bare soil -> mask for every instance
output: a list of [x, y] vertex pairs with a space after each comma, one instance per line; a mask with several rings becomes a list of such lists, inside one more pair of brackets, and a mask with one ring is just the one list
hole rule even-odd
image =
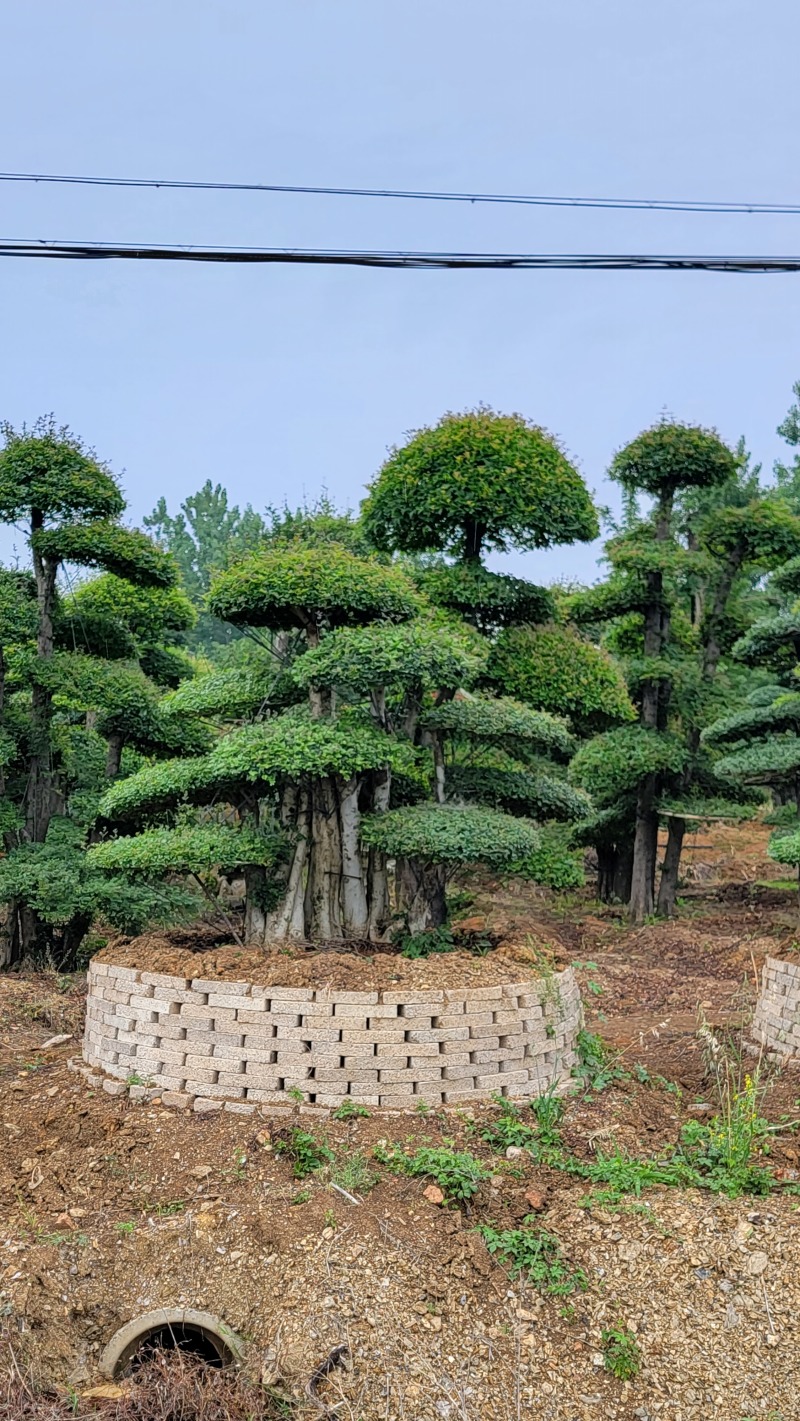
[[[658, 1188], [613, 1207], [585, 1206], [586, 1184], [521, 1157], [508, 1160], [479, 1138], [496, 1108], [319, 1121], [298, 1110], [288, 1120], [221, 1113], [203, 1119], [90, 1091], [65, 1063], [80, 1047], [82, 980], [20, 974], [0, 979], [0, 1353], [7, 1364], [66, 1392], [91, 1390], [101, 1349], [121, 1323], [156, 1306], [195, 1306], [218, 1314], [248, 1340], [249, 1367], [295, 1401], [297, 1417], [322, 1414], [305, 1390], [314, 1368], [340, 1343], [349, 1345], [349, 1365], [331, 1370], [318, 1392], [343, 1421], [588, 1421], [747, 1421], [793, 1421], [798, 1416], [796, 1347], [800, 1281], [797, 1199], [779, 1189], [765, 1199]], [[501, 951], [462, 961], [486, 973], [508, 945], [577, 965], [590, 1027], [620, 1051], [632, 1074], [599, 1093], [581, 1091], [565, 1104], [564, 1146], [584, 1161], [619, 1147], [641, 1157], [668, 1149], [697, 1104], [715, 1106], [696, 1032], [699, 1015], [736, 1045], [751, 1010], [759, 966], [767, 952], [787, 950], [795, 934], [796, 894], [767, 886], [776, 871], [764, 862], [765, 832], [751, 827], [702, 834], [706, 845], [690, 854], [690, 881], [678, 920], [632, 930], [585, 895], [562, 900], [520, 884], [483, 883], [469, 912], [483, 918]], [[474, 1226], [519, 1227], [536, 1194], [537, 1222], [558, 1238], [567, 1261], [587, 1274], [588, 1287], [563, 1298], [543, 1295], [497, 1266]], [[426, 1181], [399, 1176], [372, 1158], [379, 1143], [407, 1149], [428, 1145], [472, 1151], [490, 1172], [468, 1209], [448, 1209], [425, 1198]], [[289, 1125], [311, 1130], [334, 1153], [334, 1164], [308, 1179], [294, 1179], [291, 1161], [274, 1148]], [[637, 1336], [642, 1371], [626, 1383], [602, 1366], [602, 1329], [619, 1322]], [[763, 1110], [776, 1123], [797, 1117], [800, 1078], [770, 1075]], [[355, 954], [315, 954], [314, 970], [337, 957], [335, 985], [380, 985], [369, 964]], [[797, 1178], [799, 1137], [790, 1129], [778, 1132], [770, 1159], [780, 1180]], [[148, 947], [148, 965], [171, 971], [187, 946], [162, 939]], [[204, 940], [202, 976], [214, 954], [224, 975], [251, 976], [226, 958], [234, 949]], [[389, 971], [438, 969], [446, 958], [414, 964], [387, 957]], [[279, 960], [284, 973], [311, 966], [300, 954]], [[43, 1042], [64, 1032], [75, 1039], [47, 1050]], [[335, 1181], [361, 1202], [352, 1203], [332, 1186]], [[635, 1062], [646, 1068], [650, 1083], [637, 1079]], [[142, 946], [118, 944], [113, 958]]]

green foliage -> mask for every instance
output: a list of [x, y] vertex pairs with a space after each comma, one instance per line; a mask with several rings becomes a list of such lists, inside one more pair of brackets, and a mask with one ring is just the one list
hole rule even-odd
[[207, 592], [214, 571], [226, 566], [232, 558], [246, 554], [259, 546], [267, 531], [264, 519], [247, 505], [242, 513], [237, 506], [229, 507], [227, 491], [220, 485], [213, 485], [209, 479], [196, 494], [187, 497], [176, 516], [169, 515], [163, 496], [151, 514], [142, 521], [160, 544], [174, 556], [180, 568], [183, 583], [195, 604], [199, 605]]
[[362, 513], [365, 530], [378, 548], [411, 552], [438, 549], [460, 557], [479, 554], [482, 547], [499, 551], [534, 548], [593, 538], [597, 533], [597, 518], [584, 483], [551, 436], [519, 415], [504, 416], [482, 407], [464, 414], [446, 414], [435, 427], [416, 431], [402, 448], [393, 450], [371, 486]]
[[285, 683], [276, 663], [271, 661], [257, 668], [235, 668], [214, 670], [184, 682], [163, 700], [163, 709], [167, 715], [208, 717], [228, 721], [251, 717], [273, 706], [276, 693]]
[[498, 1108], [498, 1113], [481, 1132], [481, 1139], [488, 1144], [498, 1153], [504, 1153], [509, 1147], [530, 1148], [536, 1144], [536, 1130], [523, 1120], [519, 1108], [510, 1100], [501, 1096], [494, 1096], [494, 1103]]
[[64, 523], [58, 528], [45, 528], [32, 534], [32, 544], [41, 555], [55, 560], [101, 568], [119, 577], [144, 586], [171, 588], [177, 583], [178, 571], [173, 559], [156, 546], [147, 535], [135, 529], [123, 528], [111, 522], [98, 521], [90, 523]]
[[483, 1238], [487, 1248], [509, 1272], [512, 1278], [520, 1277], [539, 1291], [554, 1296], [565, 1296], [577, 1290], [585, 1290], [588, 1286], [588, 1280], [583, 1270], [571, 1268], [562, 1255], [560, 1243], [556, 1236], [537, 1226], [500, 1230], [491, 1225], [482, 1225], [476, 1230]]
[[390, 685], [454, 690], [472, 683], [485, 669], [488, 649], [479, 636], [463, 625], [433, 620], [429, 622], [419, 620], [398, 626], [375, 624], [364, 627], [341, 627], [324, 637], [319, 647], [307, 651], [296, 660], [291, 669], [291, 678], [300, 687], [347, 687], [363, 697], [379, 687]]
[[800, 728], [800, 695], [783, 693], [778, 699], [767, 705], [747, 708], [716, 721], [703, 732], [702, 739], [704, 744], [715, 746], [740, 741], [759, 734], [775, 734], [786, 731], [797, 732]]
[[124, 499], [112, 474], [82, 442], [65, 427], [57, 427], [51, 417], [38, 420], [31, 429], [24, 427], [18, 432], [7, 422], [0, 427], [4, 445], [0, 453], [0, 521], [15, 523], [30, 515], [32, 509], [39, 510], [48, 521], [60, 518], [108, 519], [118, 517], [124, 509]]
[[463, 617], [484, 633], [491, 633], [502, 627], [517, 623], [536, 623], [548, 621], [555, 615], [554, 597], [549, 590], [513, 576], [491, 572], [475, 561], [426, 569], [418, 576], [422, 589], [435, 605]]
[[264, 537], [266, 543], [279, 543], [306, 544], [318, 546], [333, 543], [342, 545], [359, 557], [373, 556], [375, 550], [365, 532], [359, 518], [350, 511], [339, 512], [325, 490], [312, 504], [306, 503], [292, 511], [286, 502], [281, 510], [269, 505], [266, 510], [268, 521]]
[[61, 604], [59, 620], [59, 641], [62, 646], [108, 659], [128, 658], [192, 628], [196, 620], [196, 613], [184, 592], [179, 587], [138, 586], [109, 572], [87, 581], [70, 593]]
[[429, 1178], [441, 1189], [448, 1203], [468, 1202], [475, 1196], [481, 1183], [488, 1177], [488, 1173], [478, 1159], [468, 1152], [455, 1152], [447, 1148], [425, 1147], [416, 1150], [410, 1157], [399, 1156], [399, 1165], [403, 1172], [412, 1177]]
[[433, 955], [446, 954], [457, 950], [458, 946], [449, 927], [445, 925], [440, 927], [413, 934], [404, 933], [399, 940], [401, 945], [401, 955], [406, 958], [415, 960], [428, 958]]
[[678, 773], [685, 764], [687, 751], [677, 735], [649, 730], [637, 725], [613, 730], [598, 736], [581, 746], [570, 765], [570, 778], [589, 793], [597, 805], [604, 806], [615, 802], [622, 793], [634, 792], [640, 780], [648, 774], [660, 771]]
[[425, 727], [442, 733], [517, 749], [521, 747], [549, 755], [558, 760], [568, 760], [574, 748], [574, 741], [564, 722], [547, 713], [534, 710], [512, 699], [469, 696], [445, 702], [428, 711], [423, 721]]
[[800, 737], [791, 736], [781, 737], [774, 736], [760, 742], [756, 741], [719, 759], [714, 766], [719, 779], [730, 781], [734, 785], [741, 783], [748, 784], [779, 785], [784, 781], [793, 779], [800, 769]]
[[578, 1063], [573, 1069], [572, 1075], [581, 1081], [585, 1089], [597, 1092], [605, 1090], [608, 1086], [626, 1079], [627, 1073], [622, 1065], [619, 1054], [611, 1051], [601, 1037], [584, 1029], [578, 1032], [576, 1043]]
[[770, 858], [778, 862], [800, 865], [800, 827], [794, 832], [785, 832], [777, 833], [770, 841], [767, 852]]
[[603, 1328], [601, 1336], [604, 1364], [605, 1369], [617, 1379], [623, 1381], [628, 1381], [637, 1376], [641, 1368], [641, 1350], [634, 1335], [625, 1328], [622, 1323], [619, 1322], [611, 1326]]
[[253, 555], [213, 577], [207, 606], [217, 616], [237, 625], [268, 627], [274, 631], [362, 624], [377, 620], [406, 620], [415, 614], [419, 604], [411, 584], [400, 570], [359, 558], [336, 544], [323, 546], [277, 545]]
[[31, 642], [36, 638], [38, 624], [35, 580], [30, 573], [0, 567], [0, 644], [6, 648], [9, 644]]
[[581, 735], [600, 732], [619, 722], [635, 720], [636, 713], [629, 697], [621, 671], [609, 655], [581, 636], [574, 628], [556, 625], [542, 627], [518, 626], [503, 630], [492, 646], [488, 675], [493, 684], [504, 693], [537, 709], [568, 717]]
[[761, 666], [781, 671], [790, 668], [797, 662], [800, 649], [800, 609], [787, 609], [779, 612], [773, 616], [757, 620], [749, 629], [747, 633], [736, 642], [732, 650], [733, 657], [751, 666]]
[[149, 924], [181, 921], [198, 913], [198, 897], [172, 887], [130, 884], [124, 877], [107, 875], [94, 868], [83, 850], [83, 836], [79, 827], [66, 820], [53, 818], [45, 843], [24, 842], [0, 860], [0, 902], [22, 900], [44, 924], [65, 929], [77, 920], [87, 925], [98, 915], [123, 932], [140, 932]]
[[586, 815], [589, 809], [589, 802], [585, 795], [562, 779], [528, 770], [478, 765], [463, 766], [455, 765], [447, 772], [447, 788], [450, 798], [471, 800], [498, 808], [514, 815], [540, 820], [575, 821]]
[[220, 776], [209, 764], [209, 756], [190, 759], [173, 759], [142, 767], [135, 773], [112, 784], [101, 799], [98, 812], [101, 819], [113, 824], [138, 823], [163, 815], [183, 805], [210, 803], [219, 794], [222, 782]]
[[583, 886], [585, 879], [583, 855], [575, 851], [569, 836], [569, 831], [558, 825], [543, 825], [540, 830], [541, 841], [538, 848], [516, 867], [516, 871], [522, 876], [556, 892], [563, 892]]
[[278, 833], [231, 826], [210, 824], [181, 826], [174, 829], [159, 828], [145, 831], [134, 836], [109, 840], [91, 847], [88, 852], [89, 863], [95, 867], [134, 876], [155, 876], [169, 873], [197, 875], [216, 868], [224, 875], [230, 875], [249, 865], [274, 866], [285, 850], [284, 837]]
[[737, 468], [736, 457], [714, 431], [679, 423], [664, 419], [640, 434], [615, 456], [609, 471], [610, 476], [628, 489], [648, 493], [658, 497], [670, 495], [679, 489], [712, 487], [735, 477]]
[[538, 847], [540, 840], [538, 830], [527, 821], [484, 808], [429, 804], [422, 804], [389, 811], [380, 815], [367, 816], [362, 821], [362, 842], [393, 856], [407, 857], [456, 869], [461, 865], [481, 862], [497, 870], [507, 869], [530, 856]]
[[209, 772], [217, 775], [221, 782], [274, 784], [283, 779], [296, 780], [307, 776], [317, 778], [337, 776], [347, 779], [354, 775], [391, 765], [412, 778], [420, 774], [417, 753], [410, 743], [383, 733], [370, 724], [353, 719], [312, 718], [304, 711], [288, 711], [268, 721], [236, 729], [222, 739], [207, 758]]
[[358, 1118], [368, 1118], [371, 1112], [364, 1106], [351, 1099], [347, 1098], [333, 1113], [332, 1118], [337, 1121], [346, 1121]]
[[[700, 524], [699, 534], [702, 545], [710, 550], [715, 558], [738, 557], [743, 565], [764, 570], [779, 568], [793, 558], [800, 565], [800, 519], [778, 500], [757, 498], [743, 507], [723, 507], [708, 515]], [[787, 586], [785, 568], [776, 573], [775, 582], [781, 590], [789, 591], [792, 583], [791, 573]]]
[[294, 1127], [288, 1134], [274, 1136], [274, 1148], [276, 1154], [285, 1154], [293, 1162], [293, 1176], [297, 1179], [302, 1179], [320, 1171], [334, 1162], [335, 1156], [325, 1143], [316, 1139], [312, 1133]]

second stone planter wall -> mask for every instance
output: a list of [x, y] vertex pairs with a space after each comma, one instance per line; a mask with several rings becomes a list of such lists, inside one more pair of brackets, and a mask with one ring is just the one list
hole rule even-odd
[[580, 994], [572, 968], [547, 978], [488, 987], [427, 990], [342, 991], [180, 978], [93, 961], [89, 970], [84, 1059], [117, 1079], [197, 1098], [266, 1103], [285, 1103], [298, 1090], [309, 1103], [335, 1107], [350, 1099], [370, 1106], [413, 1107], [420, 1098], [435, 1106], [498, 1094], [522, 1098], [568, 1087], [582, 1015]]
[[761, 988], [751, 1028], [752, 1037], [771, 1059], [787, 1065], [800, 1065], [800, 963], [796, 964], [779, 959], [767, 957], [762, 969]]

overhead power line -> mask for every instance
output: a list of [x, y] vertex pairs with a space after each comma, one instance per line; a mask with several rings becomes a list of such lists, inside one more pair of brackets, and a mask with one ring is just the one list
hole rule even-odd
[[0, 256], [42, 259], [102, 260], [107, 259], [250, 264], [302, 264], [415, 269], [614, 270], [690, 270], [759, 274], [800, 271], [800, 256], [735, 256], [636, 254], [461, 253], [449, 252], [235, 248], [183, 245], [117, 244], [94, 242], [0, 240]]
[[800, 204], [753, 201], [718, 201], [678, 199], [625, 198], [414, 190], [383, 188], [339, 187], [241, 182], [206, 181], [61, 174], [0, 172], [0, 182], [59, 184], [104, 187], [242, 192], [358, 198], [371, 198], [442, 202], [643, 211], [664, 211], [717, 214], [800, 215]]

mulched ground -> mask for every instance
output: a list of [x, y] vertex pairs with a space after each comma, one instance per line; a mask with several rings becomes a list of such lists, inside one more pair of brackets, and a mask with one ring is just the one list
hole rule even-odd
[[[248, 1339], [251, 1366], [298, 1398], [298, 1415], [320, 1414], [304, 1397], [309, 1375], [335, 1345], [349, 1344], [350, 1366], [333, 1371], [319, 1390], [343, 1421], [584, 1421], [609, 1417], [614, 1421], [793, 1421], [797, 1414], [795, 1356], [800, 1287], [796, 1197], [729, 1200], [700, 1191], [655, 1190], [615, 1208], [580, 1208], [586, 1185], [523, 1158], [506, 1160], [478, 1138], [493, 1107], [461, 1112], [391, 1115], [320, 1124], [298, 1111], [292, 1122], [323, 1137], [336, 1157], [331, 1171], [301, 1182], [271, 1144], [286, 1122], [227, 1114], [198, 1119], [92, 1092], [65, 1065], [79, 1035], [83, 988], [79, 980], [13, 975], [0, 980], [0, 1352], [62, 1386], [84, 1391], [95, 1381], [98, 1353], [116, 1328], [131, 1317], [158, 1305], [197, 1306], [219, 1314]], [[738, 896], [728, 890], [730, 865], [756, 863], [764, 843], [727, 838], [678, 922], [631, 931], [584, 899], [567, 902], [497, 883], [473, 905], [497, 936], [549, 943], [555, 963], [575, 961], [593, 1028], [622, 1049], [624, 1061], [681, 1085], [683, 1094], [632, 1079], [568, 1102], [562, 1133], [567, 1147], [584, 1160], [618, 1147], [642, 1156], [670, 1146], [697, 1100], [713, 1102], [696, 1036], [698, 1013], [736, 1042], [753, 998], [754, 973], [765, 953], [791, 940], [792, 896], [757, 887], [758, 868]], [[515, 1228], [530, 1210], [530, 1192], [542, 1195], [538, 1218], [590, 1281], [586, 1291], [555, 1299], [508, 1278], [473, 1229], [477, 1222]], [[411, 1148], [425, 1144], [472, 1150], [491, 1172], [468, 1211], [446, 1210], [424, 1198], [425, 1181], [398, 1177], [371, 1159], [378, 1142]], [[639, 1338], [644, 1366], [634, 1381], [618, 1382], [599, 1365], [602, 1328], [621, 1320]], [[788, 1072], [771, 1082], [764, 1109], [775, 1121], [796, 1115], [800, 1080]], [[798, 1165], [797, 1135], [778, 1136], [773, 1161], [789, 1179]], [[50, 1035], [72, 1032], [76, 1041], [43, 1051]], [[330, 1186], [333, 1177], [363, 1201], [354, 1205]], [[359, 1162], [376, 1180], [354, 1183]]]

